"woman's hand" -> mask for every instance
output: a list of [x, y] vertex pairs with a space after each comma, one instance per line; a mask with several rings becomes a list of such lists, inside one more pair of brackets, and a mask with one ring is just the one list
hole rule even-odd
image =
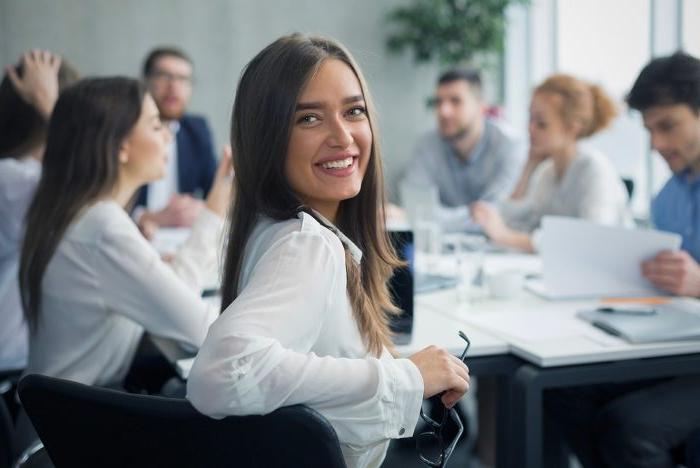
[[24, 54], [22, 58], [22, 64], [23, 72], [21, 78], [18, 74], [15, 66], [7, 66], [6, 71], [8, 76], [18, 94], [28, 103], [34, 107], [45, 119], [49, 118], [59, 94], [58, 73], [61, 63], [61, 58], [47, 51], [33, 50]]
[[497, 209], [488, 203], [481, 201], [473, 203], [470, 207], [471, 215], [475, 222], [479, 224], [490, 239], [495, 242], [502, 242], [510, 230], [505, 223]]
[[444, 349], [434, 346], [430, 346], [409, 357], [416, 366], [421, 374], [424, 384], [424, 398], [429, 398], [435, 395], [442, 393], [441, 399], [446, 408], [452, 408], [468, 390], [470, 383], [469, 369], [464, 363]]
[[225, 145], [222, 154], [212, 187], [206, 200], [206, 204], [207, 208], [222, 217], [226, 217], [232, 198], [233, 179], [232, 156], [232, 151], [230, 145]]
[[527, 160], [526, 165], [533, 167], [533, 168], [537, 166], [548, 158], [548, 154], [540, 151], [535, 150], [532, 146], [530, 146]]

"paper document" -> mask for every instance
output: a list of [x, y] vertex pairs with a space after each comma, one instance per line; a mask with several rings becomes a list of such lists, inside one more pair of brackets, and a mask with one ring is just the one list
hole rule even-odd
[[527, 285], [535, 292], [550, 299], [611, 297], [620, 296], [653, 296], [661, 294], [641, 275], [641, 263], [645, 260], [652, 258], [663, 250], [678, 250], [681, 244], [681, 237], [677, 234], [645, 229], [635, 229], [602, 225], [580, 219], [544, 216], [542, 225], [541, 254], [543, 266], [543, 275], [541, 284], [531, 284]]

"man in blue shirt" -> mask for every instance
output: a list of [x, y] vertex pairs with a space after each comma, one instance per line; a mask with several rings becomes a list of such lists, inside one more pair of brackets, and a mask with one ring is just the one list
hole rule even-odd
[[[584, 467], [673, 467], [683, 460], [682, 449], [700, 451], [699, 447], [684, 443], [700, 430], [700, 374], [694, 376], [557, 390], [548, 394], [545, 405]], [[681, 251], [664, 251], [642, 265], [642, 274], [656, 286], [675, 295], [700, 297], [700, 138], [700, 60], [683, 53], [678, 53], [654, 59], [641, 72], [627, 98], [630, 107], [642, 112], [644, 123], [651, 136], [651, 145], [666, 161], [673, 174], [652, 203], [652, 219], [657, 229], [679, 233], [683, 240]]]

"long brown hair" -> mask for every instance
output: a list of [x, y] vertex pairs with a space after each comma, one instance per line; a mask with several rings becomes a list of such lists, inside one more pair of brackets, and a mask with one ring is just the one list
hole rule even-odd
[[40, 312], [42, 279], [48, 265], [67, 228], [84, 207], [111, 192], [117, 181], [119, 164], [118, 157], [122, 143], [137, 122], [141, 112], [144, 95], [144, 87], [139, 81], [128, 78], [110, 78], [86, 79], [66, 89], [59, 97], [50, 120], [49, 125], [41, 179], [26, 218], [26, 232], [21, 254], [19, 277], [22, 301], [26, 318], [31, 328], [35, 330]]
[[[0, 159], [9, 158], [22, 158], [46, 141], [47, 121], [34, 106], [25, 101], [17, 92], [8, 75], [5, 74], [0, 85]], [[57, 76], [59, 91], [78, 80], [79, 76], [76, 70], [64, 59], [61, 63]], [[21, 63], [15, 66], [18, 75], [22, 77], [25, 69]]]
[[364, 341], [371, 354], [380, 355], [384, 346], [391, 348], [388, 315], [396, 312], [387, 289], [387, 282], [394, 268], [400, 264], [385, 232], [383, 175], [374, 108], [365, 80], [350, 53], [341, 45], [329, 39], [294, 34], [280, 38], [261, 51], [245, 68], [238, 85], [233, 111], [231, 136], [234, 158], [236, 200], [232, 210], [222, 289], [222, 311], [237, 297], [246, 244], [259, 217], [265, 216], [278, 220], [295, 218], [300, 209], [307, 210], [286, 179], [284, 169], [296, 103], [303, 88], [324, 61], [331, 58], [343, 61], [353, 70], [362, 88], [373, 138], [369, 164], [359, 194], [355, 197], [341, 202], [335, 225], [363, 251], [361, 266], [357, 266], [346, 251], [347, 288], [355, 318]]

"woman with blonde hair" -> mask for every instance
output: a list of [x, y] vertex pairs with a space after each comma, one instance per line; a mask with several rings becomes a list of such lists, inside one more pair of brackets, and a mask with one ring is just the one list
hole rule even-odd
[[267, 414], [282, 406], [304, 404], [320, 412], [336, 430], [348, 466], [380, 466], [390, 438], [409, 437], [414, 432], [423, 398], [440, 394], [445, 407], [452, 407], [468, 389], [469, 374], [462, 360], [432, 345], [407, 359], [392, 359], [388, 319], [393, 307], [386, 284], [398, 260], [388, 241], [383, 214], [384, 198], [382, 168], [374, 110], [362, 74], [347, 50], [331, 40], [294, 35], [279, 38], [258, 54], [246, 67], [239, 82], [233, 111], [232, 132], [236, 192], [222, 290], [222, 314], [211, 327], [188, 378], [188, 399], [203, 413], [219, 419], [228, 415]]
[[493, 242], [527, 251], [537, 250], [532, 233], [539, 227], [542, 217], [548, 215], [577, 217], [604, 224], [622, 225], [630, 222], [627, 206], [628, 197], [622, 181], [608, 158], [596, 150], [580, 143], [580, 140], [591, 136], [608, 126], [617, 114], [616, 106], [600, 87], [568, 75], [552, 75], [536, 88], [531, 101], [529, 126], [530, 148], [528, 160], [517, 185], [510, 199], [497, 208], [484, 202], [476, 202], [471, 208], [473, 216]]

